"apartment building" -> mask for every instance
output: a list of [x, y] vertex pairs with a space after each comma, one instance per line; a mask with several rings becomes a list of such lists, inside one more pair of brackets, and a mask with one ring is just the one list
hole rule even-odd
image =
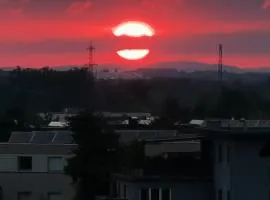
[[207, 137], [212, 140], [213, 160], [213, 177], [215, 200], [237, 200], [241, 199], [250, 200], [270, 200], [270, 141], [270, 129], [238, 129], [240, 128], [232, 130], [204, 130]]
[[67, 131], [45, 131], [41, 132], [14, 132], [12, 133], [8, 142], [0, 144], [0, 177], [1, 199], [6, 200], [68, 200], [73, 198], [74, 194], [74, 190], [71, 178], [64, 174], [64, 168], [67, 160], [72, 154], [72, 150], [77, 146], [73, 143], [71, 132]]
[[[195, 139], [200, 139], [200, 145], [202, 165], [194, 168], [199, 170], [202, 167], [206, 167], [206, 171], [209, 176], [201, 176], [202, 174], [196, 174], [196, 170], [192, 170], [189, 176], [177, 165], [178, 173], [174, 172], [169, 176], [164, 174], [164, 169], [158, 173], [150, 175], [145, 173], [137, 174], [122, 174], [114, 176], [115, 190], [115, 196], [132, 200], [171, 200], [184, 199], [182, 200], [199, 199], [228, 200], [258, 200], [270, 200], [270, 121], [252, 120], [217, 120], [213, 123], [208, 123], [205, 127], [201, 127], [199, 131], [199, 137], [181, 138], [181, 143], [178, 138], [167, 139], [163, 144], [159, 139], [158, 147], [151, 145], [147, 153], [153, 156], [159, 154], [163, 151], [180, 150], [186, 153], [186, 145]], [[175, 143], [168, 149], [168, 141]], [[189, 164], [191, 169], [197, 164]], [[153, 170], [160, 165], [156, 165], [150, 169]], [[195, 143], [193, 142], [190, 151], [192, 151]], [[176, 174], [183, 172], [182, 177]], [[183, 140], [190, 141], [183, 144]], [[178, 147], [174, 147], [177, 143]]]
[[176, 200], [180, 199], [187, 200], [209, 200], [213, 199], [213, 183], [211, 174], [209, 170], [205, 170], [205, 166], [206, 166], [202, 160], [203, 158], [200, 139], [203, 138], [196, 134], [182, 134], [165, 138], [153, 138], [144, 140], [146, 161], [143, 168], [141, 169], [132, 170], [126, 173], [116, 174], [112, 177], [112, 197], [131, 200]]

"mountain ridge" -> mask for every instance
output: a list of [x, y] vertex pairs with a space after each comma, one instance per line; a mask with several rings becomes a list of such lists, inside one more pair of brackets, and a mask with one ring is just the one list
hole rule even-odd
[[[109, 70], [130, 71], [137, 72], [149, 70], [148, 71], [158, 70], [156, 71], [165, 70], [176, 70], [179, 72], [185, 72], [208, 71], [217, 71], [217, 64], [206, 63], [202, 62], [184, 61], [169, 61], [167, 62], [162, 62], [151, 64], [144, 65], [140, 67], [134, 69], [128, 69], [125, 65], [117, 64], [100, 64], [97, 68], [101, 70], [105, 70], [105, 69]], [[254, 67], [246, 68], [232, 65], [228, 65], [224, 64], [223, 66], [223, 70], [230, 73], [235, 73], [258, 72], [270, 72], [270, 67]], [[83, 65], [67, 65], [49, 66], [45, 66], [52, 68], [52, 69], [61, 71], [68, 70], [74, 68], [87, 67], [87, 63]], [[0, 70], [9, 71], [14, 69], [17, 67], [2, 67]], [[31, 67], [21, 67], [24, 68], [33, 68]]]

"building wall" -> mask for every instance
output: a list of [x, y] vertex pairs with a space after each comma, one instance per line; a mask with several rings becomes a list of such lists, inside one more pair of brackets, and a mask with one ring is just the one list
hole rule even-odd
[[209, 180], [209, 182], [202, 182], [198, 181], [190, 182], [131, 182], [119, 181], [118, 184], [121, 188], [120, 193], [120, 197], [124, 198], [124, 194], [123, 189], [125, 184], [126, 186], [126, 198], [129, 200], [140, 200], [140, 193], [141, 189], [156, 188], [167, 189], [171, 189], [171, 200], [211, 200], [212, 198], [211, 193], [212, 195], [212, 184]]
[[71, 183], [71, 179], [67, 176], [63, 174], [57, 173], [59, 174], [36, 173], [14, 173], [0, 173], [0, 184], [2, 188], [3, 192], [3, 200], [18, 200], [18, 192], [31, 192], [31, 196], [28, 200], [47, 200], [48, 193], [60, 193], [63, 200], [71, 200], [74, 196], [75, 193]]
[[65, 165], [66, 161], [66, 159], [70, 156], [66, 155], [48, 154], [33, 154], [35, 155], [29, 154], [0, 154], [0, 173], [9, 172], [18, 172], [18, 157], [21, 156], [28, 156], [32, 157], [32, 169], [30, 172], [38, 173], [41, 172], [48, 172], [48, 162], [50, 157], [59, 157], [63, 158], [63, 166]]
[[[46, 145], [46, 151], [42, 148], [42, 151], [34, 151], [33, 154], [29, 154], [30, 150], [27, 144], [27, 148], [12, 148], [7, 148], [11, 152], [10, 154], [8, 150], [6, 154], [1, 151], [0, 158], [0, 185], [3, 192], [3, 196], [4, 200], [18, 200], [18, 193], [23, 192], [31, 192], [31, 196], [28, 200], [48, 200], [48, 194], [52, 193], [61, 194], [61, 199], [69, 200], [73, 198], [75, 193], [74, 189], [72, 185], [72, 181], [70, 177], [64, 174], [63, 170], [66, 163], [66, 159], [71, 156], [67, 153], [63, 154], [58, 154], [51, 149]], [[18, 167], [18, 156], [32, 156], [32, 170], [20, 171]], [[49, 161], [48, 163], [50, 157], [56, 158], [54, 157], [62, 158], [62, 165], [56, 165], [61, 167], [63, 169], [59, 171], [50, 171], [49, 168]], [[50, 154], [43, 154], [44, 152], [48, 152]], [[20, 155], [18, 152], [22, 150]], [[17, 152], [13, 151], [16, 149]], [[62, 150], [58, 152], [62, 152]]]
[[232, 189], [231, 188], [231, 174], [232, 158], [231, 158], [234, 153], [234, 142], [230, 140], [222, 141], [224, 140], [216, 140], [214, 144], [214, 157], [213, 161], [214, 167], [214, 187], [215, 191], [213, 191], [215, 194], [216, 199], [219, 199], [219, 194], [217, 194], [221, 191], [222, 200], [229, 199], [230, 194]]
[[33, 154], [31, 155], [38, 154], [53, 154], [70, 155], [76, 147], [77, 146], [72, 144], [72, 145], [67, 144], [61, 145], [63, 144], [57, 145], [59, 144], [31, 144], [27, 143], [23, 144], [9, 143], [0, 143], [0, 155], [3, 154]]
[[[215, 166], [214, 170], [215, 176], [215, 181], [216, 199], [218, 199], [218, 190], [221, 189], [223, 190], [222, 199], [229, 200], [237, 200], [241, 199], [250, 200], [269, 200], [270, 196], [270, 158], [262, 157], [260, 156], [260, 152], [263, 147], [267, 142], [263, 140], [243, 140], [231, 141], [228, 140], [218, 141], [215, 142], [215, 151], [217, 154], [217, 146], [221, 144], [224, 149], [224, 157], [226, 157], [226, 146], [231, 145], [230, 161], [226, 163], [225, 161], [221, 164], [215, 162]], [[226, 192], [230, 190], [231, 198], [227, 199], [228, 193]]]

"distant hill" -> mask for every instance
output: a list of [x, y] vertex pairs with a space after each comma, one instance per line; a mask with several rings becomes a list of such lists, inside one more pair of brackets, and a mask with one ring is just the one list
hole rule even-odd
[[[217, 71], [217, 64], [211, 64], [196, 62], [189, 62], [178, 61], [174, 62], [163, 62], [146, 66], [145, 65], [144, 69], [148, 68], [146, 69], [175, 69], [179, 71], [191, 72], [200, 71]], [[246, 70], [241, 69], [238, 67], [234, 66], [224, 65], [223, 67], [224, 71], [232, 73], [241, 73], [245, 71]]]
[[[143, 66], [137, 69], [133, 70], [125, 68], [126, 67], [122, 65], [112, 64], [101, 64], [97, 66], [98, 72], [98, 78], [105, 79], [117, 79], [119, 78], [124, 79], [153, 78], [157, 77], [174, 78], [185, 77], [194, 78], [213, 79], [217, 79], [217, 64], [211, 64], [198, 62], [180, 61], [176, 61], [172, 62], [162, 62]], [[270, 73], [270, 67], [266, 67], [260, 68], [256, 67], [245, 69], [241, 67], [228, 65], [223, 65], [224, 74], [231, 78], [237, 77], [241, 74], [245, 74], [243, 77], [253, 78], [254, 73], [259, 76], [263, 73]], [[60, 71], [65, 71], [74, 68], [86, 67], [88, 65], [69, 65], [49, 66], [53, 69]], [[2, 71], [9, 71], [16, 68], [14, 67], [9, 67], [5, 68], [2, 68]], [[252, 73], [252, 75], [248, 74], [246, 73]]]

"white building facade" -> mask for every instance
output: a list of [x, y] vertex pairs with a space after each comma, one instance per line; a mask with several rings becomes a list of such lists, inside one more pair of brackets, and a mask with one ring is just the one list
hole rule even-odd
[[[50, 132], [42, 133], [32, 133], [13, 133], [9, 142], [0, 144], [0, 176], [1, 198], [5, 200], [61, 200], [63, 199], [68, 200], [73, 198], [75, 193], [74, 189], [72, 185], [72, 181], [70, 177], [64, 174], [64, 168], [67, 162], [67, 160], [72, 154], [72, 150], [77, 146], [70, 141], [68, 142], [68, 135], [61, 135], [57, 132], [59, 138], [57, 139], [55, 133]], [[32, 134], [31, 141], [21, 143], [25, 139]], [[52, 143], [51, 137], [58, 141], [57, 143]], [[60, 133], [64, 134], [68, 133]]]
[[[213, 175], [214, 177], [215, 199], [218, 200], [270, 200], [270, 155], [267, 148], [268, 144], [268, 139], [270, 139], [270, 131], [264, 131], [257, 129], [259, 130], [245, 130], [209, 131], [213, 142], [214, 157], [213, 161], [214, 169]], [[269, 154], [267, 155], [262, 155], [263, 151]]]

